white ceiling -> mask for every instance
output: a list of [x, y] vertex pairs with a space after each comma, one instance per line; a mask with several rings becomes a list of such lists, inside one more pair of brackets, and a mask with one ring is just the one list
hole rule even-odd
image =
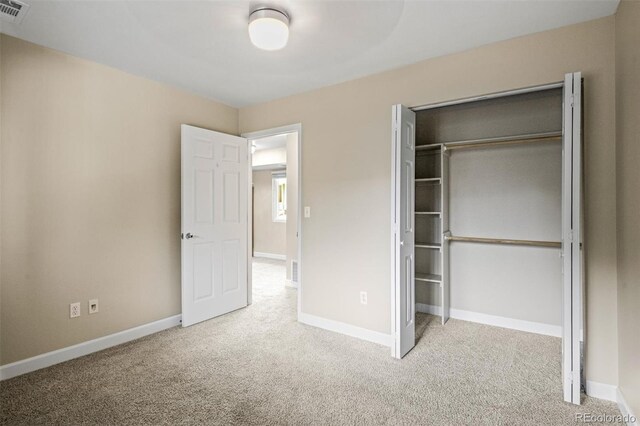
[[280, 134], [282, 135], [277, 135], [260, 138], [251, 140], [252, 144], [255, 145], [255, 150], [258, 151], [270, 149], [282, 148], [286, 147], [287, 134]]
[[274, 99], [435, 57], [493, 42], [614, 14], [620, 0], [471, 0], [406, 1], [400, 0], [364, 1], [274, 0], [265, 4], [283, 7], [291, 16], [289, 46], [278, 52], [259, 51], [250, 43], [247, 31], [248, 15], [257, 2], [247, 0], [219, 1], [137, 0], [121, 1], [115, 0], [101, 1], [23, 0], [32, 6], [20, 26], [3, 22], [0, 31], [26, 40], [121, 69], [131, 73], [171, 84], [198, 94], [238, 107]]

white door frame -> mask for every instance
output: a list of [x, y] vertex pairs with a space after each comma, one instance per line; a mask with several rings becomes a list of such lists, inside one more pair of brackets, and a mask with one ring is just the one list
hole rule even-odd
[[[298, 239], [297, 252], [298, 274], [297, 297], [297, 313], [299, 319], [302, 309], [303, 274], [302, 261], [302, 240], [303, 236], [302, 227], [303, 208], [302, 191], [302, 123], [288, 125], [252, 132], [243, 133], [240, 135], [250, 141], [255, 139], [291, 133], [298, 133], [297, 150], [298, 171], [297, 210], [297, 227]], [[249, 230], [248, 234], [249, 238], [249, 257], [248, 261], [250, 265], [253, 251], [252, 242], [253, 224], [251, 219], [252, 211], [252, 205], [250, 199], [249, 210]], [[249, 149], [249, 194], [251, 194], [252, 176], [252, 156], [251, 149]], [[249, 304], [252, 304], [252, 282], [250, 277], [249, 282], [248, 294]], [[249, 276], [251, 276], [251, 266], [249, 267]]]

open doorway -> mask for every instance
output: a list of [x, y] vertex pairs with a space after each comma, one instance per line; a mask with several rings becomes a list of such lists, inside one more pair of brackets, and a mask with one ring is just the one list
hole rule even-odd
[[295, 125], [246, 134], [242, 136], [248, 139], [251, 152], [251, 225], [250, 242], [252, 257], [252, 283], [249, 289], [250, 294], [249, 299], [250, 303], [259, 303], [271, 297], [298, 289], [297, 304], [299, 308], [300, 278], [300, 170], [299, 166], [301, 130], [300, 125]]

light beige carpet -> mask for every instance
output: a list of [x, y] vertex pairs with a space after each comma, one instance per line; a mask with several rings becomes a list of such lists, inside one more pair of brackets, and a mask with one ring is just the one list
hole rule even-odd
[[2, 424], [150, 424], [254, 424], [258, 425], [293, 424], [339, 425], [343, 424], [504, 425], [575, 425], [575, 413], [619, 414], [615, 404], [586, 397], [581, 407], [562, 402], [559, 339], [453, 320], [443, 327], [434, 316], [419, 315], [418, 345], [401, 361], [392, 359], [388, 348], [296, 323], [296, 290], [284, 287], [284, 262], [259, 261], [254, 264], [254, 304], [249, 307], [186, 329], [176, 328], [85, 357], [3, 382], [0, 386]]

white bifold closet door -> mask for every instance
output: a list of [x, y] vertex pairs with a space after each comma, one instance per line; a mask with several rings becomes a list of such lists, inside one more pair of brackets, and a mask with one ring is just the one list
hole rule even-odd
[[582, 379], [581, 371], [583, 319], [583, 285], [584, 281], [582, 191], [582, 125], [581, 121], [582, 87], [581, 73], [565, 74], [563, 101], [563, 131], [562, 238], [563, 274], [563, 349], [562, 364], [564, 401], [580, 405], [580, 398]]
[[181, 133], [181, 161], [182, 201], [181, 205], [182, 235], [182, 326], [188, 326], [247, 306], [249, 281], [248, 242], [249, 224], [248, 220], [249, 202], [248, 198], [249, 178], [248, 141], [243, 138], [182, 124]]
[[393, 217], [394, 221], [393, 227], [395, 264], [394, 270], [396, 286], [392, 298], [395, 302], [396, 311], [395, 320], [395, 326], [396, 334], [392, 348], [393, 357], [401, 358], [415, 346], [415, 259], [414, 255], [415, 241], [414, 205], [415, 201], [414, 187], [415, 171], [415, 113], [403, 105], [396, 105], [393, 109], [393, 155], [396, 160], [394, 168], [394, 192], [395, 196]]
[[[562, 305], [563, 327], [562, 356], [562, 370], [564, 401], [580, 405], [583, 316], [583, 273], [582, 164], [581, 105], [582, 84], [581, 73], [570, 73], [565, 76], [564, 87], [563, 130], [562, 203], [562, 252], [563, 260]], [[414, 237], [414, 176], [415, 154], [415, 112], [404, 106], [396, 104], [393, 108], [392, 167], [392, 323], [392, 357], [401, 358], [415, 346]], [[449, 312], [448, 299], [443, 299], [443, 312]]]

